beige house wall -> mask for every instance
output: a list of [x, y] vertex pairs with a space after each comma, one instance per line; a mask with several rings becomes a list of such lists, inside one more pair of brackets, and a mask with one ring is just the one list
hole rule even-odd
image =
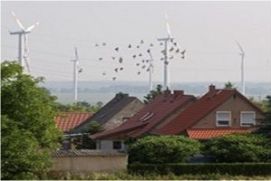
[[104, 129], [107, 130], [112, 129], [117, 127], [126, 121], [126, 120], [122, 119], [126, 117], [131, 117], [135, 114], [141, 109], [144, 107], [144, 104], [140, 101], [136, 99], [130, 103], [126, 106], [121, 111], [116, 114], [109, 120], [103, 125]]
[[104, 156], [98, 155], [78, 156], [76, 156], [54, 157], [53, 162], [52, 171], [75, 172], [83, 172], [104, 171], [114, 171], [125, 170], [127, 167], [128, 160], [128, 156], [125, 154], [122, 155], [110, 155]]
[[260, 113], [252, 106], [238, 96], [235, 97], [235, 99], [233, 95], [231, 98], [227, 100], [224, 104], [221, 105], [205, 117], [192, 127], [193, 128], [217, 128], [216, 123], [216, 112], [219, 111], [230, 111], [232, 120], [231, 121], [231, 126], [229, 127], [236, 128], [241, 128], [240, 123], [240, 115], [242, 111], [254, 111], [256, 114], [256, 125], [259, 125], [262, 119], [264, 118], [262, 114]]

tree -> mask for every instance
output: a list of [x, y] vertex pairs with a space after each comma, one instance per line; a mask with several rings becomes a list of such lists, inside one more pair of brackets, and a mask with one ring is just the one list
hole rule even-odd
[[183, 136], [148, 136], [138, 140], [131, 145], [128, 150], [129, 154], [129, 163], [133, 163], [137, 162], [142, 163], [150, 163], [154, 164], [169, 163], [175, 163], [184, 162], [191, 156], [199, 152], [200, 150], [200, 144], [197, 140], [192, 140]]
[[162, 89], [162, 85], [158, 84], [156, 88], [156, 90], [151, 90], [144, 98], [144, 103], [146, 104], [152, 101], [152, 99], [153, 101], [155, 97], [162, 94], [163, 93]]
[[2, 139], [1, 146], [1, 151], [2, 179], [39, 179], [50, 168], [51, 154], [57, 149], [61, 134], [56, 127], [54, 122], [54, 118], [56, 114], [56, 110], [55, 97], [51, 96], [47, 90], [37, 85], [43, 80], [40, 78], [34, 78], [31, 76], [23, 73], [22, 67], [15, 62], [8, 62], [6, 61], [1, 64], [1, 78], [2, 84], [1, 101], [2, 99], [1, 114], [2, 119], [1, 126]]
[[260, 133], [268, 136], [271, 137], [271, 96], [267, 96], [266, 98], [267, 99], [263, 101], [263, 107], [264, 107], [263, 109], [265, 113], [265, 118], [261, 127], [258, 132]]
[[225, 84], [224, 88], [228, 89], [232, 89], [235, 88], [234, 84], [229, 81], [226, 83]]
[[232, 134], [234, 135], [229, 135], [222, 137], [212, 139], [208, 141], [205, 145], [204, 154], [214, 156], [216, 162], [266, 162], [271, 159], [271, 153], [270, 140], [260, 135], [252, 134]]
[[96, 105], [92, 105], [85, 101], [79, 101], [79, 102], [71, 104], [65, 104], [67, 105], [59, 103], [58, 102], [57, 109], [61, 112], [75, 112], [73, 111], [80, 112], [91, 112], [95, 113], [96, 112], [102, 107], [103, 103], [99, 101], [99, 102], [96, 103]]

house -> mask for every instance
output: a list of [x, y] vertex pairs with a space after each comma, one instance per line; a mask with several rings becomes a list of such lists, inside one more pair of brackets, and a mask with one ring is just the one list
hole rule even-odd
[[248, 133], [253, 131], [258, 128], [264, 118], [264, 115], [262, 111], [248, 99], [235, 89], [216, 89], [214, 85], [209, 85], [209, 91], [180, 114], [174, 119], [162, 127], [155, 130], [153, 133], [161, 135], [169, 135], [184, 134], [191, 138], [198, 139], [207, 139], [228, 134], [237, 133]]
[[102, 126], [104, 130], [109, 130], [114, 128], [118, 126], [127, 120], [127, 118], [132, 117], [139, 110], [144, 107], [144, 105], [138, 98], [129, 96], [128, 94], [118, 93], [114, 98], [105, 105], [89, 119], [76, 126], [76, 127], [70, 132], [74, 134], [81, 133], [88, 129], [91, 123], [91, 122], [95, 121]]
[[165, 93], [157, 97], [149, 104], [141, 110], [136, 115], [120, 126], [114, 129], [93, 135], [92, 138], [97, 140], [100, 149], [107, 149], [111, 146], [104, 146], [112, 142], [113, 149], [119, 149], [123, 147], [123, 140], [130, 138], [138, 138], [145, 135], [185, 135], [193, 139], [198, 139], [202, 140], [234, 133], [248, 133], [257, 129], [264, 117], [263, 112], [249, 100], [235, 89], [216, 89], [215, 85], [210, 85], [207, 93], [196, 100], [194, 96], [188, 95], [184, 95], [182, 91], [174, 91], [174, 93]]
[[118, 127], [117, 128], [93, 135], [90, 137], [97, 140], [97, 148], [102, 150], [119, 149], [125, 149], [124, 139], [129, 138], [137, 138], [149, 134], [157, 127], [166, 123], [177, 116], [191, 104], [197, 99], [191, 95], [185, 95], [183, 91], [174, 91], [172, 94], [170, 91], [166, 91], [162, 94], [157, 96], [153, 101], [148, 104], [132, 117], [127, 121]]
[[87, 112], [60, 112], [55, 118], [55, 122], [58, 129], [64, 133], [68, 134], [72, 129], [81, 124], [90, 118], [94, 114]]

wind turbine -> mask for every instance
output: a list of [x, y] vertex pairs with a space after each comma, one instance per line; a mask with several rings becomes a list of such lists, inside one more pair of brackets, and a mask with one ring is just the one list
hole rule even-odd
[[74, 102], [76, 103], [78, 100], [78, 74], [82, 72], [82, 68], [80, 68], [79, 63], [79, 59], [77, 47], [75, 47], [74, 50], [75, 55], [75, 59], [71, 60], [73, 63], [73, 81], [74, 85], [73, 83], [74, 89]]
[[242, 89], [241, 87], [242, 91], [242, 94], [245, 95], [245, 82], [244, 67], [244, 63], [245, 63], [244, 61], [245, 53], [242, 47], [238, 41], [236, 41], [236, 43], [240, 51], [239, 53], [241, 57], [241, 83]]
[[164, 51], [163, 49], [164, 55], [164, 75], [163, 86], [164, 90], [169, 89], [170, 85], [169, 86], [169, 82], [168, 78], [169, 80], [168, 63], [169, 65], [168, 58], [168, 43], [173, 40], [171, 33], [170, 26], [169, 26], [167, 13], [165, 13], [165, 17], [166, 23], [167, 34], [168, 36], [164, 38], [158, 38], [158, 41], [162, 41], [164, 45]]
[[27, 70], [29, 72], [30, 72], [29, 61], [28, 63], [29, 56], [28, 39], [28, 35], [35, 27], [39, 25], [39, 22], [37, 22], [34, 24], [26, 28], [24, 26], [21, 22], [17, 17], [15, 13], [12, 11], [11, 13], [20, 29], [19, 31], [14, 31], [9, 33], [12, 35], [18, 35], [18, 60], [21, 66], [24, 68], [26, 64]]

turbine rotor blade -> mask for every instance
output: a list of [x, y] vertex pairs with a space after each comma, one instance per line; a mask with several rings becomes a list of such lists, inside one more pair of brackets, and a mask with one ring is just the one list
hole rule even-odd
[[30, 26], [25, 30], [27, 31], [32, 31], [35, 27], [39, 25], [39, 22], [36, 22], [36, 23]]
[[166, 26], [167, 32], [169, 37], [172, 37], [170, 26], [168, 22], [168, 16], [166, 11], [165, 14]]
[[244, 54], [244, 51], [240, 44], [236, 39], [235, 41], [242, 54]]
[[25, 31], [25, 28], [21, 22], [17, 17], [15, 13], [12, 11], [11, 13], [13, 17], [14, 17], [16, 22], [21, 29]]

